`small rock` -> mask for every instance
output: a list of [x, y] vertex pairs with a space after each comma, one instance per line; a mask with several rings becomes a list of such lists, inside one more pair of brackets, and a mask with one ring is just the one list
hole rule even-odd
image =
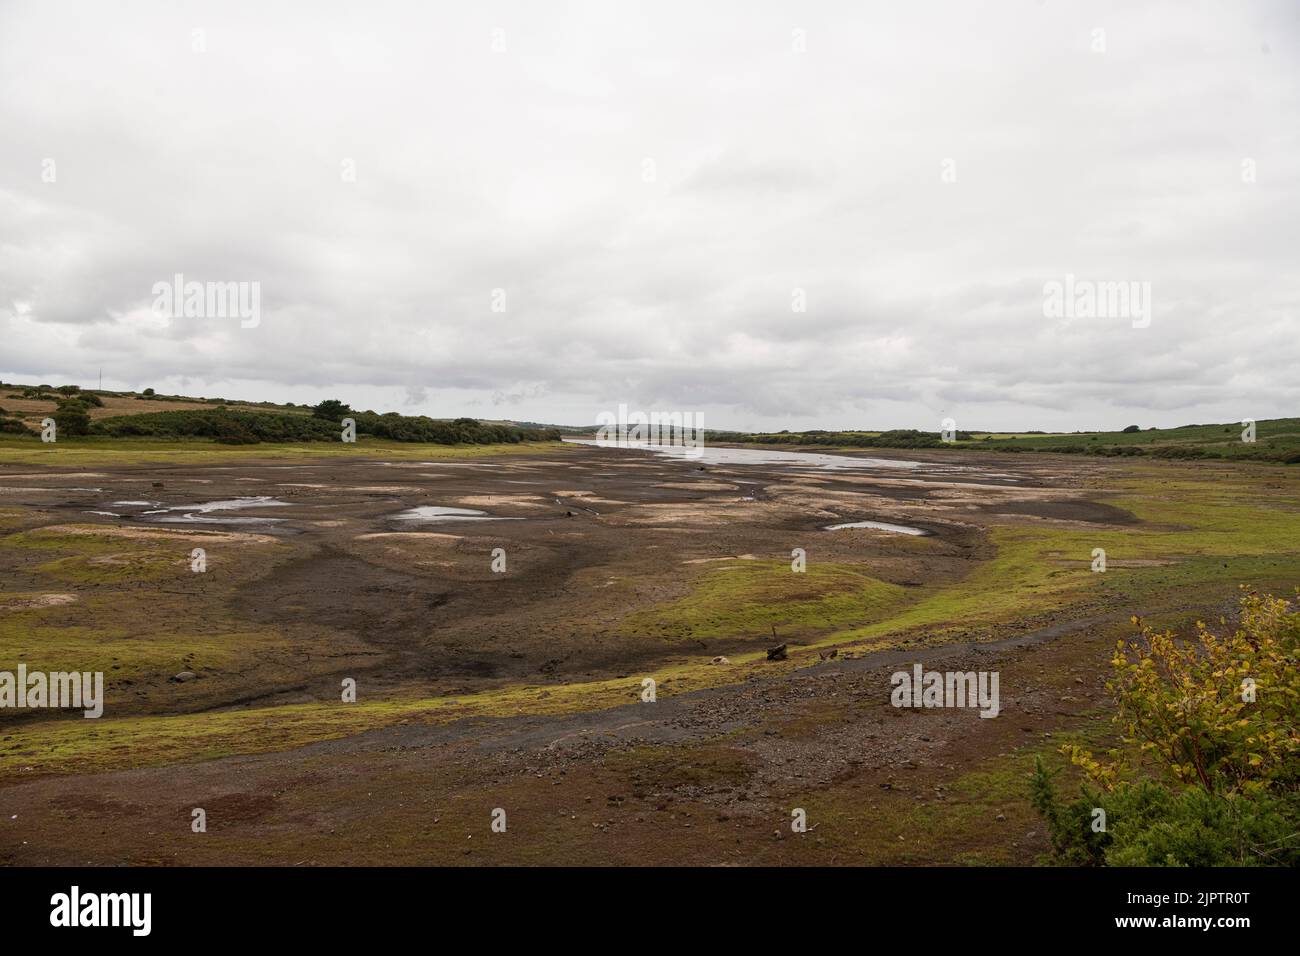
[[171, 681], [181, 683], [190, 681], [197, 678], [198, 675], [191, 671], [182, 671], [170, 678]]

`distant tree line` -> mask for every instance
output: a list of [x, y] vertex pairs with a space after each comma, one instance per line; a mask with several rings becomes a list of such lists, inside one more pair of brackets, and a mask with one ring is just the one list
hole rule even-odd
[[357, 433], [402, 442], [448, 444], [474, 444], [517, 443], [523, 441], [560, 440], [559, 430], [554, 428], [526, 427], [505, 423], [489, 423], [466, 417], [449, 420], [436, 419], [425, 416], [406, 416], [391, 412], [380, 414], [370, 411], [355, 411], [339, 400], [327, 399], [312, 408], [312, 418], [329, 422], [337, 435], [335, 424], [347, 416], [355, 420]]
[[[10, 397], [54, 401], [57, 406], [52, 413], [60, 439], [82, 436], [135, 437], [170, 439], [207, 439], [226, 444], [254, 444], [262, 442], [294, 442], [339, 441], [343, 417], [355, 420], [357, 434], [400, 442], [450, 444], [486, 444], [560, 440], [561, 430], [550, 426], [481, 421], [466, 417], [447, 420], [370, 411], [355, 411], [338, 399], [328, 399], [313, 406], [284, 403], [281, 412], [265, 404], [233, 400], [158, 395], [152, 387], [137, 393], [99, 392], [84, 390], [75, 385], [54, 386], [43, 384], [35, 386], [11, 386]], [[90, 409], [105, 406], [100, 394], [174, 402], [202, 402], [214, 407], [111, 416], [92, 421]], [[10, 412], [0, 407], [0, 433], [35, 437], [40, 433], [22, 420], [23, 412]]]
[[[986, 433], [977, 441], [969, 431], [957, 431], [954, 442], [944, 442], [939, 433], [908, 429], [899, 429], [879, 432], [812, 430], [798, 432], [752, 433], [709, 431], [709, 441], [724, 443], [862, 448], [988, 450], [1011, 453], [1032, 452], [1185, 460], [1208, 459], [1271, 461], [1292, 464], [1300, 463], [1300, 430], [1280, 432], [1250, 444], [1230, 439], [1210, 440], [1204, 435], [1183, 437], [1177, 433], [1191, 429], [1219, 429], [1219, 426], [1191, 426], [1163, 431], [1149, 429], [1144, 433], [1136, 426], [1128, 426], [1119, 432], [1095, 434], [1082, 433], [1060, 436], [1028, 431], [1009, 437], [995, 437]], [[1237, 435], [1237, 428], [1230, 426], [1221, 429], [1224, 434]]]
[[395, 441], [446, 444], [482, 444], [558, 440], [560, 434], [553, 430], [520, 428], [509, 424], [487, 423], [468, 418], [447, 421], [418, 416], [404, 416], [394, 413], [354, 412], [340, 403], [312, 415], [249, 411], [224, 408], [168, 411], [106, 418], [90, 423], [89, 434], [116, 437], [205, 438], [225, 444], [255, 444], [261, 442], [340, 441], [341, 421], [345, 416], [354, 419], [357, 433]]

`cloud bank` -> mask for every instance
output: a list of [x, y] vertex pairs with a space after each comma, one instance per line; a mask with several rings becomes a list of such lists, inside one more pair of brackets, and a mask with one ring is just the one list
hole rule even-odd
[[[7, 381], [81, 382], [205, 395], [307, 401], [333, 397], [380, 410], [586, 424], [616, 406], [701, 411], [710, 427], [936, 427], [950, 415], [963, 427], [1072, 429], [1275, 417], [1300, 412], [1300, 289], [1295, 264], [1300, 242], [1300, 9], [1289, 3], [927, 3], [255, 4], [85, 4], [0, 5], [0, 375]], [[1151, 283], [1151, 323], [1138, 329], [1126, 316], [1066, 320], [1044, 316], [1044, 284], [1065, 279]], [[157, 315], [151, 287], [178, 274], [197, 281], [259, 283], [261, 322]]]

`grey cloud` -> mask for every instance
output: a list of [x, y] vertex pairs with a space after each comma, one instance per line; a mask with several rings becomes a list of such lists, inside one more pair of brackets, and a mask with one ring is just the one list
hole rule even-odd
[[[1300, 238], [1300, 173], [1289, 128], [1300, 111], [1300, 29], [1284, 2], [1194, 10], [1153, 0], [1082, 12], [1050, 6], [980, 9], [955, 1], [938, 10], [831, 3], [807, 10], [770, 2], [733, 8], [669, 3], [634, 18], [594, 5], [559, 13], [511, 2], [491, 14], [410, 4], [225, 5], [199, 11], [167, 4], [79, 5], [75, 15], [30, 2], [0, 7], [0, 377], [82, 380], [103, 364], [107, 383], [136, 388], [171, 381], [236, 398], [321, 391], [446, 416], [477, 406], [523, 419], [579, 422], [617, 404], [703, 410], [717, 427], [933, 426], [941, 408], [986, 427], [1090, 427], [1158, 417], [1161, 424], [1295, 412], [1298, 292], [1292, 260]], [[1044, 319], [1042, 283], [1065, 276], [1153, 282], [1153, 325]], [[255, 330], [224, 319], [150, 321], [150, 287], [178, 272], [194, 280], [261, 282], [264, 318]], [[1095, 18], [1106, 22], [1108, 53], [1087, 52]], [[489, 51], [489, 30], [506, 29], [507, 53]], [[806, 29], [808, 53], [790, 52], [793, 28]], [[1258, 162], [1258, 182], [1241, 182], [1242, 158]], [[57, 159], [57, 182], [40, 180], [45, 157]], [[190, 49], [193, 28], [205, 29], [207, 53]], [[793, 289], [807, 293], [807, 312], [791, 311]], [[507, 312], [490, 310], [496, 288], [507, 291]], [[642, 159], [655, 159], [656, 181], [642, 181]], [[958, 178], [943, 183], [940, 163], [952, 158]]]

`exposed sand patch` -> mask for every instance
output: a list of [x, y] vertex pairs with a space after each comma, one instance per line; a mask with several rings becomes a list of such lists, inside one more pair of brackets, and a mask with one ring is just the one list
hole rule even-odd
[[377, 532], [367, 533], [355, 536], [355, 540], [364, 540], [394, 538], [403, 539], [441, 539], [447, 542], [453, 542], [462, 540], [464, 536], [432, 532], [416, 532]]
[[456, 498], [458, 502], [467, 506], [481, 508], [492, 508], [500, 506], [511, 506], [527, 508], [545, 508], [549, 505], [542, 499], [535, 495], [473, 495]]
[[843, 475], [837, 474], [835, 480], [839, 483], [873, 485], [885, 488], [893, 487], [906, 488], [946, 489], [956, 491], [987, 491], [1007, 493], [1018, 496], [1060, 496], [1059, 489], [1037, 489], [1011, 485], [974, 482], [960, 482], [929, 478], [893, 478], [857, 475]]
[[63, 605], [74, 603], [77, 599], [75, 595], [63, 593], [46, 593], [46, 594], [0, 597], [0, 610], [20, 610]]
[[688, 559], [681, 562], [683, 564], [701, 564], [715, 562], [730, 561], [737, 560], [750, 561], [759, 560], [755, 554], [746, 554], [704, 558]]
[[725, 491], [733, 491], [738, 490], [738, 485], [726, 482], [710, 480], [702, 480], [691, 482], [666, 482], [652, 485], [656, 488], [680, 490]]
[[79, 488], [57, 487], [26, 487], [0, 486], [0, 493], [41, 493], [74, 492], [84, 492], [95, 493], [102, 492], [103, 488]]
[[389, 493], [395, 494], [410, 493], [418, 493], [422, 490], [417, 487], [410, 486], [390, 485], [376, 485], [372, 486], [354, 486], [343, 489], [347, 491]]
[[933, 498], [949, 498], [968, 499], [977, 497], [973, 492], [984, 492], [977, 496], [982, 501], [993, 499], [1004, 501], [1057, 500], [1065, 501], [1075, 500], [1076, 496], [1064, 495], [1057, 489], [1038, 489], [1015, 486], [979, 484], [975, 483], [934, 483], [930, 486], [935, 489]]
[[740, 506], [733, 502], [701, 502], [699, 503], [675, 503], [639, 505], [634, 507], [631, 514], [621, 513], [618, 517], [621, 522], [639, 525], [669, 523], [716, 525], [725, 524], [733, 519]]
[[36, 529], [31, 533], [40, 536], [74, 535], [114, 537], [145, 540], [183, 540], [200, 538], [207, 541], [226, 543], [277, 543], [277, 538], [262, 534], [186, 529], [162, 530], [102, 525], [51, 525]]

